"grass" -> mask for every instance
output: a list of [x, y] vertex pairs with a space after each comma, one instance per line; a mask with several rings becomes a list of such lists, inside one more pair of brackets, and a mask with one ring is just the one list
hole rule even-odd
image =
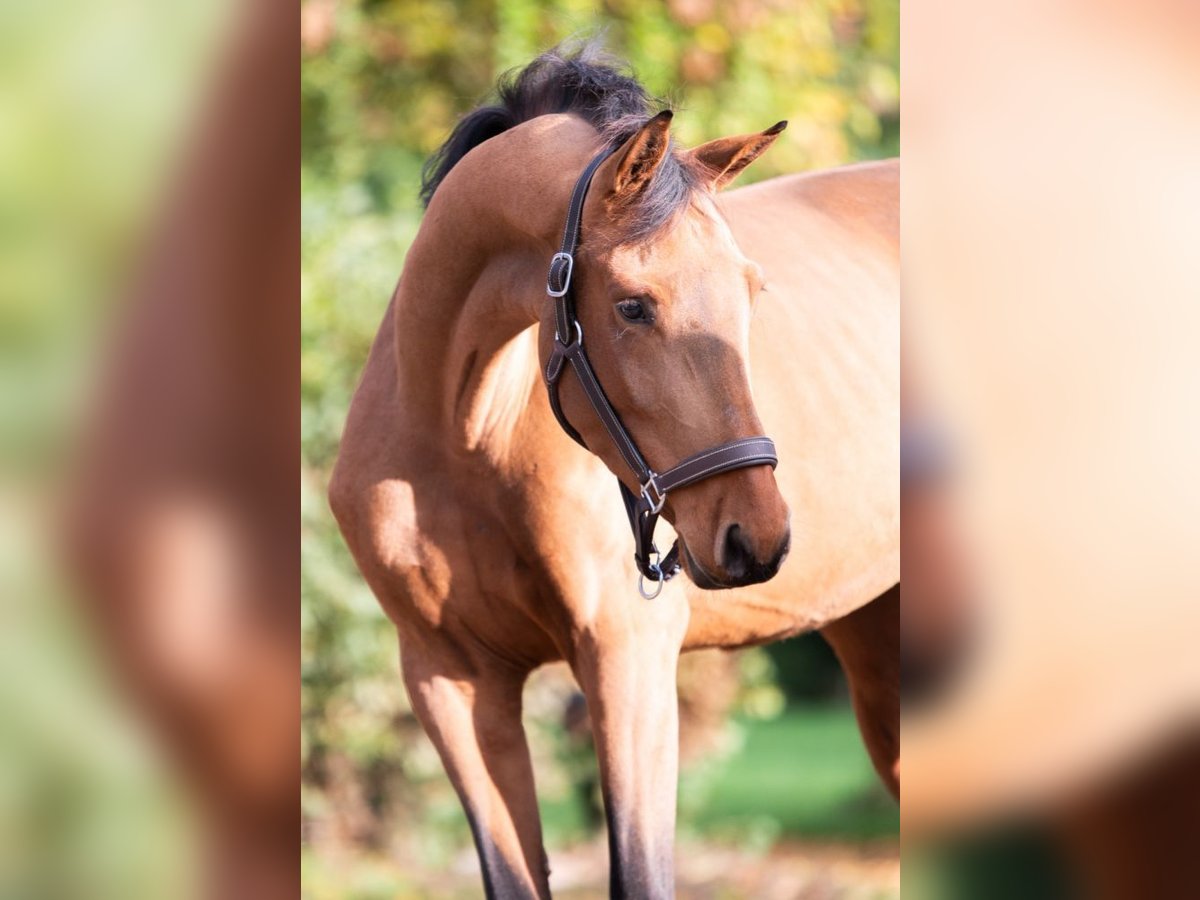
[[[724, 762], [703, 790], [704, 796], [690, 812], [690, 824], [697, 832], [715, 837], [766, 831], [766, 836], [847, 840], [870, 840], [899, 834], [899, 808], [880, 785], [863, 746], [852, 711], [847, 706], [791, 708], [774, 720], [740, 722], [744, 740], [739, 751]], [[687, 796], [680, 796], [684, 808], [691, 806]]]
[[[739, 720], [736, 725], [741, 737], [739, 750], [727, 758], [682, 775], [679, 798], [681, 834], [763, 849], [778, 840], [798, 839], [861, 842], [899, 836], [899, 807], [881, 785], [863, 746], [853, 712], [848, 705], [792, 707], [772, 720]], [[540, 807], [547, 844], [551, 848], [571, 845], [589, 836], [583, 808], [575, 797], [540, 797]]]
[[[727, 758], [682, 775], [679, 798], [681, 834], [764, 849], [780, 839], [864, 842], [899, 835], [899, 806], [883, 789], [865, 751], [852, 710], [846, 705], [792, 707], [772, 720], [741, 720], [735, 723], [741, 737], [740, 748]], [[542, 797], [540, 805], [548, 846], [567, 846], [588, 836], [584, 813], [577, 799]]]

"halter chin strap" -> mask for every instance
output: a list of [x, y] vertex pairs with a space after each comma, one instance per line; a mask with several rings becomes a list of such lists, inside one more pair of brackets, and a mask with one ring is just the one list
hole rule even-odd
[[[641, 489], [638, 495], [618, 481], [635, 540], [635, 560], [640, 573], [639, 589], [647, 599], [657, 596], [665, 582], [680, 572], [678, 540], [663, 557], [653, 543], [654, 530], [669, 493], [724, 472], [759, 465], [777, 466], [775, 444], [765, 436], [738, 439], [695, 454], [659, 474], [649, 466], [601, 387], [584, 349], [583, 331], [577, 317], [571, 284], [580, 237], [583, 208], [589, 187], [597, 170], [617, 149], [608, 146], [591, 161], [579, 178], [572, 193], [561, 247], [551, 260], [547, 281], [547, 293], [554, 300], [556, 329], [553, 349], [544, 373], [551, 407], [564, 431], [585, 449], [590, 449], [563, 413], [558, 393], [559, 382], [568, 361], [592, 407]], [[650, 591], [645, 586], [646, 579], [658, 585]]]

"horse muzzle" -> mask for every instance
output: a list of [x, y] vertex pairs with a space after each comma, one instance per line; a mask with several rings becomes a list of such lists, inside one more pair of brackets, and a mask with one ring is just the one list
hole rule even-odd
[[719, 572], [710, 572], [698, 563], [690, 551], [685, 540], [680, 540], [682, 554], [689, 577], [699, 587], [706, 590], [731, 589], [766, 582], [777, 574], [790, 549], [790, 526], [786, 529], [775, 547], [767, 558], [760, 558], [756, 552], [749, 532], [738, 523], [733, 523], [726, 526], [721, 545]]

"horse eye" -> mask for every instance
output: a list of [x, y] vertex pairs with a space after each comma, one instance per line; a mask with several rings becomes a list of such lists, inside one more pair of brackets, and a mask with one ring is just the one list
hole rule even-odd
[[621, 300], [617, 305], [618, 311], [623, 318], [631, 322], [641, 322], [646, 320], [646, 311], [641, 301], [634, 299]]

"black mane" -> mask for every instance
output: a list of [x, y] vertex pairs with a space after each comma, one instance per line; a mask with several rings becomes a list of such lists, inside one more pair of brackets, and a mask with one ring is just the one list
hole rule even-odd
[[[508, 72], [497, 81], [497, 104], [480, 107], [462, 118], [443, 145], [427, 160], [422, 171], [421, 198], [426, 207], [446, 175], [470, 150], [494, 136], [541, 115], [567, 113], [581, 117], [615, 143], [629, 138], [650, 118], [656, 103], [642, 85], [592, 42], [571, 50], [559, 47], [543, 53], [523, 69]], [[644, 237], [660, 227], [687, 203], [696, 181], [691, 169], [672, 151], [664, 161], [637, 203], [630, 238]]]

